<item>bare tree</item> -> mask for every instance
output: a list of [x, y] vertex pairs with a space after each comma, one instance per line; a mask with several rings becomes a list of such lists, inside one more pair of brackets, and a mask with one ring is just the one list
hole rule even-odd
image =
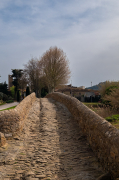
[[53, 92], [56, 86], [60, 84], [67, 84], [70, 77], [70, 72], [71, 74], [69, 67], [69, 62], [67, 58], [65, 53], [60, 48], [54, 47], [50, 47], [50, 49], [45, 52], [41, 58], [40, 62], [39, 62], [42, 67], [42, 75], [46, 77], [45, 78], [49, 91], [49, 92]]
[[115, 86], [119, 87], [119, 81], [107, 81], [103, 83], [102, 83], [99, 88], [99, 92], [100, 92], [102, 99], [106, 94], [106, 90], [110, 87]]
[[22, 97], [23, 95], [23, 93], [26, 88], [28, 83], [26, 75], [24, 72], [23, 70], [22, 75], [19, 81], [21, 92]]
[[112, 89], [109, 95], [105, 95], [104, 100], [109, 102], [112, 106], [113, 108], [118, 110], [119, 112], [119, 86], [118, 88]]
[[41, 71], [40, 69], [39, 62], [37, 58], [32, 58], [28, 63], [24, 65], [24, 73], [26, 78], [31, 91], [32, 92], [36, 92], [36, 96], [38, 96], [39, 86], [40, 86], [40, 82], [39, 80]]

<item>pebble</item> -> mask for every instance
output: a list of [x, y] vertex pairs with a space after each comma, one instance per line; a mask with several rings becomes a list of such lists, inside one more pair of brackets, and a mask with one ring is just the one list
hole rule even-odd
[[47, 180], [95, 180], [103, 174], [105, 173], [102, 168], [94, 154], [90, 148], [88, 143], [86, 139], [83, 135], [81, 130], [75, 122], [67, 108], [63, 105], [51, 99], [44, 98], [42, 99], [37, 99], [33, 105], [25, 121], [23, 131], [17, 136], [12, 139], [7, 141], [8, 145], [7, 149], [0, 149], [0, 156], [1, 160], [0, 167], [0, 179], [3, 180], [40, 180], [38, 179]]

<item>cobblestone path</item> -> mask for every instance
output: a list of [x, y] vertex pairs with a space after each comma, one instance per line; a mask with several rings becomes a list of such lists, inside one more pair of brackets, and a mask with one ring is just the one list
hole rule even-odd
[[81, 131], [65, 106], [53, 100], [44, 98], [39, 101], [39, 99], [35, 102], [25, 122], [23, 131], [19, 137], [15, 137], [14, 140], [9, 140], [8, 143], [9, 143], [8, 147], [0, 149], [0, 156], [1, 160], [0, 167], [0, 180], [40, 180], [38, 179], [46, 180], [94, 180], [98, 177], [104, 173], [100, 165], [94, 155]]

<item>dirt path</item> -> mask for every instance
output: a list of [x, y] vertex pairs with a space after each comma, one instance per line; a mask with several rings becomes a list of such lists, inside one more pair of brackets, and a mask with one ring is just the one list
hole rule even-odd
[[18, 102], [14, 102], [12, 103], [7, 103], [3, 105], [0, 105], [0, 110], [2, 110], [6, 109], [10, 107], [16, 106], [20, 103]]
[[[2, 159], [0, 169], [0, 179], [11, 180], [40, 180], [38, 179], [47, 180], [94, 180], [98, 177], [104, 173], [88, 144], [86, 140], [81, 131], [77, 125], [73, 120], [71, 115], [66, 107], [55, 101], [50, 99], [42, 98], [39, 106], [39, 101], [37, 101], [32, 108], [26, 121], [23, 132], [20, 137], [15, 139], [11, 141], [9, 146], [7, 150], [1, 150]], [[13, 147], [17, 147], [16, 151], [12, 152]], [[42, 110], [39, 115], [39, 107]], [[4, 157], [7, 157], [4, 162]]]

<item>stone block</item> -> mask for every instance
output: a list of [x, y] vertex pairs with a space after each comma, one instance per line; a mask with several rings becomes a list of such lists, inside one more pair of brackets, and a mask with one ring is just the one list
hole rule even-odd
[[15, 109], [3, 111], [0, 112], [0, 131], [3, 133], [9, 134], [10, 133], [15, 134], [20, 131], [22, 130], [23, 125], [22, 121], [24, 121], [27, 116], [27, 115], [29, 111], [36, 99], [35, 93], [33, 93], [31, 94], [21, 101], [21, 102]]
[[0, 147], [5, 145], [6, 143], [6, 138], [5, 138], [3, 133], [0, 132]]

